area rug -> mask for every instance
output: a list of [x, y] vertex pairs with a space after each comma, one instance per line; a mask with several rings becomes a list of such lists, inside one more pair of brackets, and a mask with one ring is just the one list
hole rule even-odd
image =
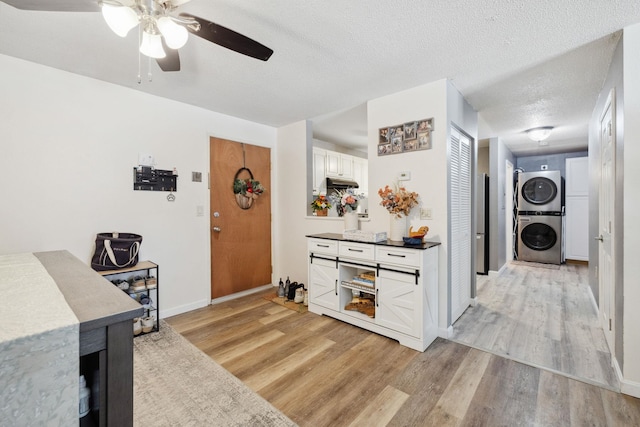
[[159, 332], [136, 337], [134, 341], [134, 426], [142, 427], [179, 426], [295, 426], [296, 424], [201, 351], [190, 343], [162, 320]]
[[544, 268], [549, 269], [558, 270], [560, 269], [560, 265], [555, 264], [551, 264], [532, 262], [525, 261], [519, 260], [512, 260], [511, 262], [512, 264], [526, 266], [531, 267]]
[[276, 293], [268, 294], [263, 296], [264, 299], [271, 301], [277, 304], [298, 312], [300, 313], [304, 313], [308, 311], [308, 307], [301, 303], [296, 303], [292, 301], [287, 300], [283, 297], [278, 297]]

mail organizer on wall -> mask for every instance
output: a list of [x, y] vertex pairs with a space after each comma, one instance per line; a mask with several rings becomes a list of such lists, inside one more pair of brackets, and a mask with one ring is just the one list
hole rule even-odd
[[177, 177], [172, 170], [164, 170], [154, 169], [150, 167], [142, 166], [133, 168], [133, 190], [160, 191], [177, 191]]

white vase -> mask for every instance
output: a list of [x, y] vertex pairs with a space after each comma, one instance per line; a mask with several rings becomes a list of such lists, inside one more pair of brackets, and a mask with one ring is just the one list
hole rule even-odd
[[406, 216], [402, 216], [399, 218], [395, 215], [390, 215], [390, 225], [389, 240], [396, 241], [402, 241], [406, 234], [407, 229], [406, 222]]
[[345, 222], [344, 226], [345, 231], [350, 230], [358, 230], [359, 226], [358, 214], [354, 211], [350, 212], [346, 212], [344, 215], [344, 222]]

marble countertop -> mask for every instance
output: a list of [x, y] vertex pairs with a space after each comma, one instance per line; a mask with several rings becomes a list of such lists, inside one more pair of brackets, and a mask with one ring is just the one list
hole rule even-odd
[[306, 235], [306, 237], [311, 238], [325, 239], [329, 240], [346, 241], [368, 244], [383, 246], [397, 247], [417, 249], [428, 249], [437, 246], [441, 244], [440, 242], [424, 242], [418, 245], [406, 244], [404, 242], [394, 241], [388, 240], [380, 242], [365, 242], [347, 239], [348, 238], [344, 238], [342, 234], [334, 233], [322, 233], [318, 234]]

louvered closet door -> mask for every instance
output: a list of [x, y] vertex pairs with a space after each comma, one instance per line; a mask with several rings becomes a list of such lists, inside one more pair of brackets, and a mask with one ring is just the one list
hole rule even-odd
[[449, 254], [450, 288], [451, 294], [449, 311], [451, 315], [450, 324], [454, 323], [462, 314], [470, 304], [471, 296], [471, 139], [452, 127], [450, 141], [450, 169], [449, 173], [450, 187], [449, 209], [450, 215], [450, 249]]

